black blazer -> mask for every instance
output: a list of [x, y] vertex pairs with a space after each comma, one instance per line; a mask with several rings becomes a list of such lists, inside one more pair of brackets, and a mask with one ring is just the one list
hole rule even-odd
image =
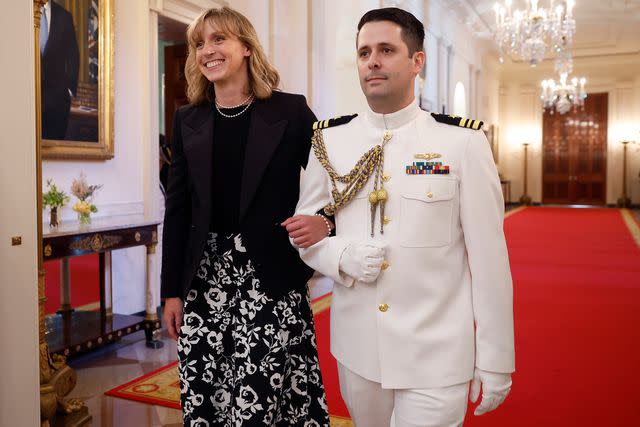
[[69, 90], [75, 95], [77, 91], [79, 68], [79, 50], [72, 15], [60, 5], [51, 0], [51, 21], [49, 25], [49, 33], [46, 45], [41, 57], [41, 82], [42, 94], [43, 138], [63, 139], [65, 135], [71, 100]]
[[[298, 199], [301, 167], [305, 168], [309, 153], [313, 123], [316, 119], [303, 96], [275, 91], [269, 99], [256, 101], [252, 108], [241, 186], [239, 220], [244, 246], [255, 264], [256, 272], [266, 293], [271, 296], [278, 296], [295, 289], [303, 290], [313, 272], [300, 260], [297, 250], [290, 245], [287, 232], [279, 224], [294, 213]], [[190, 288], [205, 247], [211, 218], [212, 152], [214, 121], [213, 105], [207, 103], [199, 106], [189, 105], [179, 108], [174, 116], [172, 145], [173, 155], [169, 176], [164, 224], [161, 284], [161, 297], [185, 297]]]

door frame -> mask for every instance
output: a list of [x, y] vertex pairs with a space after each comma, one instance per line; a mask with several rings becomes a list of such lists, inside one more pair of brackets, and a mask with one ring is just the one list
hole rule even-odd
[[[159, 111], [160, 96], [159, 92], [158, 17], [161, 15], [188, 25], [206, 8], [228, 5], [227, 1], [213, 0], [149, 0], [148, 29], [147, 35], [149, 46], [148, 60], [147, 64], [149, 103], [148, 117], [141, 118], [149, 123], [147, 152], [148, 158], [145, 166], [144, 191], [146, 195], [144, 199], [144, 208], [146, 217], [156, 218], [161, 211], [162, 198], [159, 188], [159, 172], [158, 168], [159, 148], [158, 138], [159, 132]], [[150, 297], [152, 306], [156, 307], [160, 305], [159, 282], [160, 277], [159, 264], [161, 257], [161, 243], [153, 256], [150, 275], [153, 282], [151, 287], [152, 293]], [[160, 225], [158, 234], [160, 240], [162, 234]], [[158, 218], [161, 222], [163, 218]]]
[[[621, 153], [619, 157], [617, 152], [622, 153], [621, 143], [617, 145], [615, 128], [620, 120], [616, 120], [624, 109], [622, 105], [618, 110], [618, 103], [622, 97], [617, 93], [627, 90], [633, 91], [633, 84], [607, 83], [609, 84], [597, 84], [589, 87], [589, 93], [605, 93], [608, 95], [607, 112], [607, 127], [605, 161], [605, 174], [604, 193], [605, 207], [616, 203], [612, 196], [621, 184], [621, 180], [612, 175], [614, 173], [616, 164], [621, 162]], [[544, 111], [540, 116], [541, 154], [539, 162], [540, 173], [539, 177], [540, 191], [540, 201], [544, 200], [544, 155], [543, 151], [544, 139], [543, 129]]]

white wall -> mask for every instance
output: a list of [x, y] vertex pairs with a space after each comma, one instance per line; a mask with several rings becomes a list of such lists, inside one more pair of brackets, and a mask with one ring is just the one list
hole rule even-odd
[[313, 60], [312, 64], [313, 82], [313, 101], [312, 108], [318, 117], [323, 119], [346, 114], [351, 114], [361, 111], [366, 108], [366, 101], [360, 87], [357, 73], [355, 41], [358, 21], [365, 12], [380, 6], [379, 1], [371, 0], [343, 1], [335, 0], [317, 1], [313, 2]]
[[[574, 62], [574, 75], [587, 77], [587, 91], [592, 93], [605, 92], [609, 93], [608, 118], [607, 180], [607, 203], [615, 203], [622, 191], [622, 149], [621, 140], [627, 138], [635, 139], [638, 143], [629, 146], [627, 178], [628, 194], [635, 204], [640, 203], [640, 180], [638, 176], [640, 166], [640, 55], [614, 55], [605, 57], [576, 58]], [[533, 143], [530, 147], [529, 162], [528, 192], [536, 203], [542, 200], [542, 109], [539, 98], [539, 81], [553, 76], [553, 64], [546, 60], [536, 68], [531, 68], [524, 64], [505, 64], [500, 69], [500, 99], [499, 112], [500, 134], [500, 166], [506, 178], [512, 180], [512, 195], [515, 200], [522, 194], [523, 184], [523, 154], [522, 141], [527, 140]]]
[[280, 0], [274, 3], [273, 11], [272, 40], [274, 45], [270, 48], [270, 55], [275, 66], [279, 70], [281, 77], [281, 87], [283, 91], [302, 94], [309, 97], [309, 66], [308, 57], [311, 53], [308, 48], [308, 41], [311, 35], [307, 25], [307, 1], [293, 0]]
[[[0, 145], [5, 161], [0, 169], [0, 199], [2, 203], [0, 214], [0, 339], [3, 346], [0, 358], [0, 426], [31, 427], [39, 425], [39, 391], [37, 285], [37, 252], [35, 180], [36, 173], [35, 150], [35, 86], [33, 27], [33, 6], [31, 1], [23, 1], [4, 8], [0, 18], [0, 58], [13, 66], [3, 68], [0, 89], [5, 102], [0, 103], [0, 112], [2, 133]], [[21, 246], [11, 246], [12, 236], [22, 236]]]
[[302, 94], [311, 102], [312, 91], [309, 64], [312, 53], [308, 47], [311, 41], [313, 25], [307, 26], [309, 5], [316, 2], [305, 0], [230, 0], [229, 6], [241, 12], [252, 22], [262, 46], [270, 60], [280, 74], [281, 80], [280, 89], [287, 92]]
[[258, 37], [263, 48], [272, 61], [270, 39], [271, 41], [271, 19], [275, 5], [273, 0], [230, 0], [228, 5], [245, 15], [251, 22], [256, 30]]
[[426, 32], [427, 75], [423, 96], [426, 106], [430, 107], [432, 111], [442, 112], [443, 105], [446, 113], [453, 114], [453, 101], [456, 82], [462, 82], [465, 88], [466, 96], [467, 116], [477, 119], [487, 121], [490, 107], [488, 103], [478, 102], [487, 95], [484, 91], [487, 81], [491, 80], [492, 69], [484, 69], [484, 57], [487, 51], [485, 43], [477, 39], [455, 13], [450, 10], [451, 5], [447, 1], [441, 0], [430, 0], [425, 2], [424, 17], [423, 21]]

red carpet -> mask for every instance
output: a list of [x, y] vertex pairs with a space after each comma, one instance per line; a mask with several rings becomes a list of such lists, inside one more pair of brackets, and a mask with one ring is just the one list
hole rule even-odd
[[330, 352], [330, 310], [324, 310], [317, 313], [314, 317], [316, 331], [317, 345], [323, 381], [325, 388], [330, 415], [345, 417], [349, 417], [348, 411], [341, 397], [338, 378], [337, 364], [336, 360]]
[[[97, 253], [84, 256], [70, 258], [71, 296], [71, 303], [73, 307], [89, 309], [98, 309], [100, 295], [99, 286], [99, 263]], [[60, 307], [60, 261], [50, 261], [44, 263], [45, 273], [45, 293], [47, 300], [45, 306], [45, 310], [46, 314], [51, 314], [56, 312]]]
[[465, 426], [508, 427], [561, 427], [579, 426], [618, 427], [639, 426], [640, 382], [640, 248], [634, 241], [623, 220], [620, 209], [527, 208], [505, 220], [505, 228], [514, 282], [516, 349], [516, 372], [513, 377], [513, 390], [506, 402], [495, 413], [474, 417], [470, 406]]
[[[640, 393], [637, 389], [640, 381], [640, 229], [636, 221], [627, 219], [635, 228], [637, 244], [618, 209], [527, 208], [510, 216], [504, 223], [514, 282], [516, 347], [516, 372], [513, 377], [513, 390], [505, 403], [494, 412], [478, 417], [472, 415], [475, 404], [469, 407], [465, 427], [620, 427], [639, 426]], [[344, 418], [348, 413], [340, 397], [336, 363], [329, 351], [329, 312], [326, 308], [329, 298], [314, 300], [315, 323], [321, 367], [333, 426], [351, 425]], [[147, 380], [134, 391], [138, 393], [150, 393]], [[174, 384], [178, 374], [174, 369], [175, 374], [167, 384]], [[139, 379], [128, 384], [141, 385]], [[158, 398], [154, 403], [163, 404]]]

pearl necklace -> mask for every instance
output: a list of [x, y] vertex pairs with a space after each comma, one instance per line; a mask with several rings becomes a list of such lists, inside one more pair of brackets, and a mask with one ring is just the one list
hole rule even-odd
[[[225, 106], [215, 101], [215, 106], [218, 113], [224, 117], [229, 118], [234, 118], [239, 116], [248, 110], [248, 109], [252, 103], [254, 98], [254, 94], [251, 94], [243, 101], [239, 104], [235, 106]], [[227, 114], [222, 112], [220, 108], [231, 109], [241, 107], [239, 106], [245, 105], [245, 107], [239, 112], [235, 114]]]

